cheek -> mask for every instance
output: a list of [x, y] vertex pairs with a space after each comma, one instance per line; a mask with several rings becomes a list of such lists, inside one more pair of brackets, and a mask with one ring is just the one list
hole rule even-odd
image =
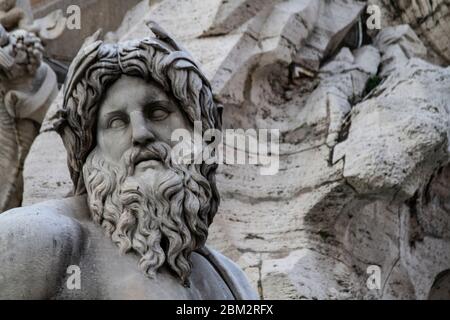
[[98, 147], [108, 160], [114, 163], [118, 163], [122, 157], [125, 151], [129, 149], [131, 145], [131, 140], [127, 132], [102, 131], [97, 134], [97, 139]]
[[193, 127], [190, 123], [188, 119], [181, 114], [180, 112], [176, 112], [171, 115], [167, 120], [167, 122], [162, 129], [163, 132], [164, 130], [164, 141], [172, 147], [178, 143], [178, 141], [174, 141], [174, 142], [171, 141], [172, 135], [176, 129], [183, 129], [187, 130], [191, 133], [193, 131]]

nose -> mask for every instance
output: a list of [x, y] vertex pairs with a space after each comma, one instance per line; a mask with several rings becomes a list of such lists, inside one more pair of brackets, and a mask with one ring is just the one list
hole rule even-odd
[[130, 113], [130, 123], [132, 127], [132, 139], [133, 145], [146, 145], [154, 141], [155, 137], [150, 128], [142, 112], [137, 111]]

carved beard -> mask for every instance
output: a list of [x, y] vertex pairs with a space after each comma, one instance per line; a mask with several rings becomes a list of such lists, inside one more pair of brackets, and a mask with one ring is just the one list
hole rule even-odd
[[[83, 168], [84, 179], [88, 194], [88, 202], [93, 220], [103, 227], [122, 253], [133, 251], [140, 256], [139, 267], [148, 277], [154, 277], [158, 269], [165, 264], [180, 278], [185, 285], [189, 285], [188, 279], [192, 268], [190, 258], [191, 252], [205, 244], [208, 233], [208, 213], [210, 209], [211, 188], [207, 179], [197, 171], [197, 167], [174, 164], [170, 158], [170, 148], [166, 143], [156, 142], [143, 149], [133, 148], [124, 153], [120, 166], [114, 165], [107, 161], [97, 149], [92, 151]], [[143, 159], [159, 159], [163, 164], [156, 170], [148, 169], [141, 175], [135, 174], [136, 164]]]

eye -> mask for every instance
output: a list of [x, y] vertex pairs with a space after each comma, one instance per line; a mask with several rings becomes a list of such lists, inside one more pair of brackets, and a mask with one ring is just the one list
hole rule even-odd
[[166, 119], [170, 114], [170, 113], [167, 109], [159, 107], [160, 108], [155, 108], [149, 111], [147, 115], [149, 119], [156, 121], [162, 121]]
[[111, 119], [108, 124], [108, 128], [116, 129], [125, 127], [126, 125], [126, 123], [123, 119], [119, 117], [114, 117], [116, 118]]

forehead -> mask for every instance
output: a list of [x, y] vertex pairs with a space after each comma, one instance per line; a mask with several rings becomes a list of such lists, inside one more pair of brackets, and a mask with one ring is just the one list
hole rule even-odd
[[171, 101], [170, 97], [154, 80], [147, 81], [139, 77], [121, 76], [107, 91], [103, 100], [100, 105], [99, 114], [100, 116], [108, 112], [118, 110], [126, 111], [126, 109], [144, 105], [156, 101]]

